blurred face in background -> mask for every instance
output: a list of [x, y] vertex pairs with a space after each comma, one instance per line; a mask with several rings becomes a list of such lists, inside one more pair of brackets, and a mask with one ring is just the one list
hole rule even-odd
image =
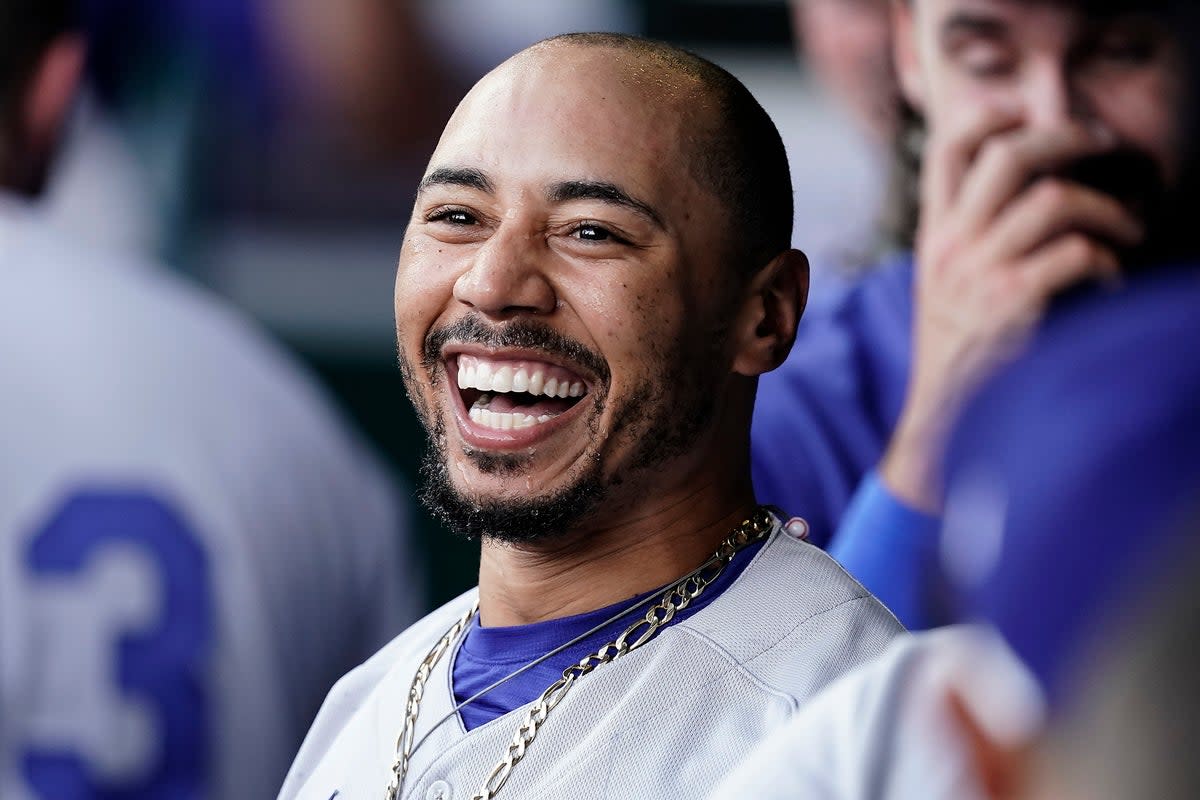
[[[1181, 126], [1184, 95], [1183, 63], [1179, 46], [1164, 23], [1150, 14], [1137, 13], [1133, 4], [1109, 2], [1105, 11], [1090, 11], [1085, 4], [1018, 0], [896, 0], [896, 64], [905, 96], [924, 116], [933, 137], [962, 128], [966, 117], [984, 106], [1021, 116], [1025, 127], [1047, 129], [1082, 123], [1113, 135], [1116, 149], [1137, 155], [1154, 171], [1154, 178], [1169, 187], [1179, 179], [1182, 166]], [[1116, 167], [1101, 171], [1112, 182], [1129, 177]]]
[[898, 93], [891, 60], [891, 18], [887, 0], [791, 0], [793, 27], [805, 58], [823, 88], [853, 113], [860, 124], [878, 141], [887, 142], [895, 131]]

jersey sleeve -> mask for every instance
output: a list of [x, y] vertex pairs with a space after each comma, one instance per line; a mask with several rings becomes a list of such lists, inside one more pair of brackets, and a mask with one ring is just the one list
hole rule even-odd
[[941, 519], [911, 508], [892, 495], [877, 473], [872, 471], [863, 480], [837, 531], [830, 552], [846, 569], [894, 613], [909, 630], [928, 629], [944, 622], [935, 589], [938, 560], [938, 537], [941, 526]]
[[880, 658], [863, 666], [828, 687], [770, 735], [719, 784], [708, 800], [735, 800], [749, 796], [760, 800], [909, 800], [982, 800], [984, 795], [945, 701], [951, 688], [958, 692], [982, 729], [1006, 741], [1026, 734], [1040, 723], [1041, 701], [1023, 668], [996, 637], [982, 629], [956, 628], [898, 638]]

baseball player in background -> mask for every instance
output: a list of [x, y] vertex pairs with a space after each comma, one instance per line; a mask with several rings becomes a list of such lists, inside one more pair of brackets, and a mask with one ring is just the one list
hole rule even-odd
[[807, 526], [756, 505], [748, 471], [749, 424], [757, 378], [787, 357], [806, 295], [806, 259], [790, 247], [791, 187], [784, 149], [774, 125], [743, 85], [715, 65], [668, 45], [616, 34], [572, 34], [547, 40], [511, 58], [478, 83], [455, 111], [424, 175], [400, 257], [395, 291], [401, 373], [431, 439], [423, 499], [452, 529], [483, 541], [479, 586], [425, 618], [340, 682], [329, 696], [282, 787], [282, 798], [688, 797], [701, 795], [758, 738], [836, 676], [874, 657], [901, 629], [892, 616], [821, 551], [802, 541]]
[[79, 81], [85, 50], [66, 0], [0, 0], [0, 433], [0, 797], [11, 800], [262, 798], [274, 793], [324, 694], [337, 677], [415, 616], [419, 594], [401, 554], [404, 518], [379, 467], [339, 423], [326, 400], [285, 355], [231, 311], [151, 266], [74, 244], [42, 222], [35, 202]]
[[[1174, 747], [1195, 727], [1192, 704], [1167, 658], [1158, 682], [1149, 661], [1127, 665], [1143, 682], [1117, 700], [1079, 691], [1096, 651], [1114, 658], [1124, 647], [1119, 626], [1137, 591], [1161, 580], [1161, 560], [1180, 557], [1178, 519], [1193, 513], [1200, 467], [1199, 362], [1194, 353], [1200, 290], [1194, 222], [1197, 190], [1194, 127], [1196, 12], [1193, 3], [1170, 0], [1081, 0], [1070, 2], [999, 0], [916, 0], [896, 3], [898, 62], [907, 92], [925, 111], [930, 131], [925, 157], [918, 259], [915, 392], [925, 435], [897, 444], [895, 498], [879, 492], [874, 510], [920, 495], [944, 516], [858, 517], [859, 553], [871, 552], [875, 576], [888, 578], [927, 618], [989, 620], [1002, 636], [981, 636], [952, 629], [912, 638], [831, 689], [770, 738], [712, 793], [712, 800], [739, 798], [859, 800], [895, 798], [1192, 797], [1194, 792], [1153, 789], [1193, 780]], [[998, 755], [1026, 756], [1041, 744], [1043, 715], [1060, 725], [1065, 700], [1083, 701], [1064, 731], [1078, 736], [1081, 721], [1107, 724], [1076, 742], [1094, 763], [1085, 783], [1045, 794], [1024, 795], [1024, 778]], [[1120, 287], [1076, 285], [1080, 278], [1108, 275], [1120, 265]], [[1177, 636], [1181, 664], [1188, 663], [1186, 636]], [[969, 772], [946, 772], [955, 764], [974, 763]]]

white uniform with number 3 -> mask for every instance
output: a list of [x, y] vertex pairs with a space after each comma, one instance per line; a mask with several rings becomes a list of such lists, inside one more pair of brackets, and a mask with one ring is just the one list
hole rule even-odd
[[157, 270], [70, 245], [15, 199], [0, 197], [0, 796], [8, 800], [74, 800], [78, 798], [261, 798], [273, 795], [324, 694], [336, 678], [415, 616], [418, 593], [400, 558], [404, 524], [384, 475], [341, 427], [311, 383], [242, 319]]

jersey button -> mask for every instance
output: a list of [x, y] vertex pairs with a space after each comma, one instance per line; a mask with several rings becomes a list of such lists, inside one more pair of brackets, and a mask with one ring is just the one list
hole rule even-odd
[[803, 541], [807, 539], [809, 532], [809, 527], [806, 521], [799, 517], [793, 517], [783, 524], [783, 529], [786, 534], [797, 540]]
[[444, 780], [438, 780], [429, 787], [426, 793], [426, 800], [451, 800], [452, 796], [452, 790], [450, 785]]

